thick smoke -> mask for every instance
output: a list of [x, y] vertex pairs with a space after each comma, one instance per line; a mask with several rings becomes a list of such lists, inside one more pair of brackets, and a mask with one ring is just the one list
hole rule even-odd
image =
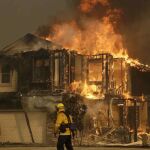
[[[72, 21], [70, 20], [75, 20], [75, 21], [77, 24], [78, 28], [82, 29], [83, 30], [85, 29], [84, 22], [86, 20], [91, 18], [92, 19], [100, 19], [104, 16], [105, 16], [107, 9], [108, 6], [106, 6], [100, 3], [97, 3], [98, 0], [94, 0], [96, 2], [93, 3], [89, 3], [89, 6], [87, 6], [89, 10], [89, 11], [84, 10], [83, 6], [82, 5], [84, 1], [85, 0], [77, 0], [75, 1], [69, 0], [69, 4], [71, 5], [67, 6], [72, 8], [73, 9], [69, 12], [64, 14], [60, 14], [57, 16], [51, 21], [50, 20], [50, 24], [46, 25], [44, 25], [40, 26], [37, 30], [37, 34], [41, 35], [39, 36], [48, 37], [46, 36], [50, 34], [50, 35], [54, 33], [53, 29], [52, 27], [56, 24], [61, 24], [59, 25]], [[103, 0], [103, 1], [107, 1], [105, 0]], [[86, 0], [89, 1], [90, 1], [90, 0]], [[91, 1], [94, 1], [92, 0]]]
[[150, 6], [150, 1], [148, 0], [118, 0], [121, 2], [119, 2], [116, 0], [115, 0], [111, 2], [111, 5], [116, 8], [120, 8], [124, 13], [121, 21], [118, 25], [119, 32], [123, 35], [124, 41], [124, 43], [128, 50], [130, 56], [140, 59], [142, 62], [146, 63], [150, 63], [149, 51], [150, 49]]
[[[88, 22], [93, 22], [93, 20], [100, 20], [104, 19], [105, 16], [109, 16], [109, 20], [112, 24], [115, 31], [117, 33], [122, 35], [123, 46], [128, 49], [129, 56], [133, 57], [138, 59], [144, 63], [150, 63], [149, 53], [150, 45], [150, 18], [149, 20], [150, 12], [150, 1], [148, 0], [78, 0], [74, 1], [72, 0], [68, 0], [68, 7], [70, 7], [71, 8], [69, 14], [61, 15], [57, 16], [53, 21], [51, 21], [49, 25], [45, 25], [38, 28], [37, 33], [39, 35], [43, 37], [51, 36], [55, 35], [55, 31], [52, 27], [55, 25], [61, 26], [62, 24], [62, 28], [65, 28], [68, 32], [64, 36], [63, 42], [67, 42], [70, 38], [74, 39], [74, 35], [78, 34], [79, 37], [80, 35], [79, 29], [83, 31], [87, 29], [85, 24], [88, 24]], [[72, 20], [76, 21], [71, 23], [75, 25], [73, 25], [78, 30], [74, 30], [66, 25]], [[70, 42], [75, 42], [76, 46], [78, 43], [78, 41], [74, 40]], [[113, 42], [119, 47], [117, 41]], [[89, 47], [92, 48], [91, 44]]]

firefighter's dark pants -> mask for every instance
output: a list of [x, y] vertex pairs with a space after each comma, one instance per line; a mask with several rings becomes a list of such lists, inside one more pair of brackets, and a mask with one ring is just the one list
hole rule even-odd
[[64, 145], [65, 145], [67, 150], [73, 150], [71, 139], [71, 136], [69, 135], [59, 135], [57, 145], [57, 150], [64, 150]]

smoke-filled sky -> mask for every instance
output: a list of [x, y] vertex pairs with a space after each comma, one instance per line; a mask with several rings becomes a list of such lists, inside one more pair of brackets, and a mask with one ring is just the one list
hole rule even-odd
[[[0, 48], [1, 48], [23, 36], [25, 34], [30, 32], [34, 33], [39, 26], [50, 24], [54, 20], [65, 19], [71, 18], [76, 15], [77, 8], [81, 0], [0, 0]], [[108, 0], [112, 8], [121, 9], [123, 13], [122, 14], [121, 18], [117, 24], [116, 31], [123, 36], [123, 43], [125, 47], [127, 47], [130, 56], [137, 58], [144, 63], [150, 63], [150, 56], [149, 58], [150, 52], [150, 0]], [[103, 11], [105, 11], [105, 7], [97, 7], [97, 6], [93, 9], [98, 12], [103, 16]]]

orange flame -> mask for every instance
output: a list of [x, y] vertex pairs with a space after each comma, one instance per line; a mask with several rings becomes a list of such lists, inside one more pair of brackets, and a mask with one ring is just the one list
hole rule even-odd
[[[86, 14], [92, 12], [95, 8], [95, 6], [99, 5], [105, 7], [107, 7], [107, 10], [105, 16], [101, 18], [95, 17], [97, 18], [88, 17], [85, 15], [81, 16], [80, 23], [75, 18], [70, 21], [59, 24], [55, 24], [51, 27], [53, 31], [54, 35], [49, 35], [46, 39], [62, 45], [64, 48], [72, 50], [76, 50], [79, 54], [89, 55], [93, 55], [101, 53], [109, 53], [118, 58], [123, 58], [126, 62], [132, 66], [138, 66], [137, 68], [142, 65], [142, 66], [146, 66], [142, 64], [137, 60], [136, 60], [129, 58], [127, 51], [123, 44], [123, 40], [121, 34], [115, 32], [114, 26], [116, 25], [119, 19], [122, 12], [120, 10], [116, 9], [111, 9], [109, 6], [109, 1], [107, 0], [80, 0], [81, 2], [79, 8], [81, 13]], [[77, 92], [78, 92], [83, 96], [87, 97], [88, 98], [96, 99], [103, 96], [104, 95], [100, 93], [100, 88], [97, 95], [93, 94], [98, 92], [96, 86], [91, 86], [86, 83], [78, 82], [73, 82], [71, 85], [72, 91]], [[125, 96], [128, 97], [129, 93], [125, 93]], [[126, 82], [127, 78], [126, 76], [125, 78], [125, 82]], [[145, 67], [148, 68], [148, 65]]]
[[[109, 6], [109, 1], [107, 0], [80, 0], [80, 3], [79, 8], [82, 13], [78, 20], [74, 18], [70, 21], [66, 21], [63, 23], [58, 23], [54, 24], [51, 28], [54, 34], [49, 36], [45, 39], [53, 41], [60, 44], [65, 48], [67, 49], [76, 50], [81, 54], [91, 55], [100, 53], [105, 52], [115, 54], [120, 53], [121, 50], [124, 49], [122, 37], [120, 34], [115, 32], [114, 27], [119, 20], [122, 13], [122, 11], [118, 9], [110, 9], [112, 8], [107, 6]], [[102, 7], [107, 7], [105, 14], [103, 17], [88, 17], [83, 14], [89, 13], [93, 10], [97, 8], [94, 8], [99, 5]]]
[[75, 20], [62, 24], [57, 24], [54, 26], [53, 27], [54, 35], [49, 35], [49, 37], [47, 37], [47, 40], [50, 40], [60, 44], [65, 48], [74, 50], [74, 49], [78, 51], [78, 53], [89, 55], [97, 54], [102, 52], [115, 53], [115, 54], [120, 52], [120, 50], [124, 49], [123, 46], [122, 38], [120, 34], [115, 33], [113, 26], [110, 20], [109, 16], [105, 16], [107, 17], [103, 17], [102, 20], [85, 19], [83, 23], [84, 29], [83, 31], [81, 28], [80, 28]]
[[87, 84], [86, 80], [84, 83], [80, 81], [79, 82], [75, 81], [72, 83], [71, 84], [71, 91], [75, 93], [77, 93], [84, 97], [88, 99], [100, 99], [104, 98], [104, 95], [100, 92], [100, 88], [99, 90], [96, 85], [92, 84], [94, 85], [91, 85]]
[[[137, 60], [129, 58], [127, 51], [127, 50], [123, 45], [123, 41], [122, 36], [118, 33], [115, 32], [114, 27], [117, 23], [119, 21], [121, 14], [122, 16], [122, 11], [119, 9], [111, 9], [109, 2], [109, 0], [80, 0], [80, 4], [79, 7], [80, 11], [84, 14], [89, 13], [93, 10], [95, 6], [100, 5], [104, 7], [107, 7], [105, 14], [105, 16], [101, 18], [97, 18], [91, 17], [89, 18], [85, 16], [81, 16], [79, 24], [77, 19], [73, 19], [70, 21], [59, 24], [55, 24], [51, 27], [53, 31], [54, 35], [50, 35], [45, 39], [61, 44], [64, 48], [72, 50], [76, 50], [78, 53], [88, 55], [93, 55], [101, 53], [110, 53], [115, 57], [124, 58], [126, 62], [132, 66], [136, 66], [138, 68], [148, 68], [150, 71], [150, 67], [147, 65], [142, 64]], [[83, 25], [78, 25], [81, 24]]]

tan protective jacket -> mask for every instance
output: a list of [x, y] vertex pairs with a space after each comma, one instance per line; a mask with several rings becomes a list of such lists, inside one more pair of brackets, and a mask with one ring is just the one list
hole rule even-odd
[[[61, 136], [62, 135], [71, 135], [71, 132], [69, 128], [66, 128], [66, 132], [62, 133], [58, 130], [60, 129], [59, 128], [62, 123], [67, 124], [69, 123], [68, 120], [67, 116], [65, 115], [64, 111], [60, 110], [62, 111], [60, 111], [57, 113], [57, 117], [55, 125], [55, 133], [58, 133], [59, 132]], [[71, 122], [72, 124], [72, 117], [69, 115]]]

